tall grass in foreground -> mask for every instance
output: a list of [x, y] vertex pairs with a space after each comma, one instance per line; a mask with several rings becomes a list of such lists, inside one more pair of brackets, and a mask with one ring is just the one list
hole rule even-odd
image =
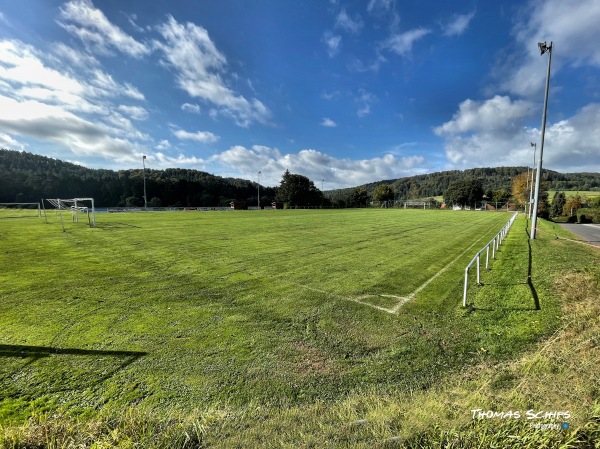
[[[387, 369], [387, 364], [376, 364], [378, 358], [396, 349], [399, 363], [418, 362], [414, 356], [426, 357], [423, 353], [413, 351], [423, 342], [431, 342], [437, 361], [452, 360], [453, 351], [462, 348], [451, 339], [469, 338], [462, 345], [473, 352], [461, 369], [451, 369], [428, 384], [382, 385], [376, 382], [355, 388], [334, 399], [328, 397], [271, 405], [257, 399], [240, 404], [224, 402], [198, 403], [194, 410], [184, 412], [174, 404], [109, 402], [111, 396], [104, 394], [108, 402], [82, 413], [70, 413], [68, 408], [41, 402], [27, 404], [35, 411], [21, 423], [7, 421], [0, 425], [0, 448], [134, 448], [258, 447], [271, 448], [347, 447], [352, 448], [391, 447], [419, 448], [438, 447], [461, 448], [500, 447], [597, 448], [600, 440], [599, 368], [600, 296], [598, 250], [555, 238], [551, 223], [542, 223], [536, 242], [528, 243], [525, 220], [520, 219], [512, 230], [493, 269], [483, 277], [484, 285], [470, 290], [471, 309], [460, 309], [460, 286], [450, 280], [452, 295], [437, 293], [417, 299], [397, 320], [410, 319], [416, 325], [403, 328], [411, 332], [410, 340], [398, 340], [405, 347], [380, 349], [381, 355], [372, 354], [367, 370]], [[497, 410], [569, 410], [572, 416], [568, 430], [535, 430], [526, 419], [471, 420], [472, 409]], [[302, 322], [304, 334], [312, 339], [292, 343], [304, 358], [302, 375], [324, 380], [321, 364], [327, 363], [311, 336], [319, 324], [308, 313]], [[538, 343], [531, 340], [543, 330], [544, 314], [556, 315], [557, 326]], [[437, 316], [445, 310], [444, 320], [455, 322], [444, 340], [436, 327], [445, 325]], [[539, 298], [541, 311], [534, 310], [533, 289]], [[539, 331], [527, 334], [527, 329], [538, 327]], [[528, 270], [533, 283], [527, 284]], [[468, 332], [460, 333], [458, 327], [464, 327]]]

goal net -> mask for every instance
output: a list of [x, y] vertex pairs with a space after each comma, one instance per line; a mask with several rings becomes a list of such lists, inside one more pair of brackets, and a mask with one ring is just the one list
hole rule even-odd
[[41, 218], [41, 210], [40, 203], [25, 203], [19, 202], [17, 203], [0, 203], [0, 218]]
[[71, 213], [72, 222], [79, 224], [80, 220], [87, 221], [90, 227], [96, 227], [96, 219], [94, 202], [94, 198], [83, 198], [61, 199], [45, 199], [52, 207], [56, 209], [59, 214], [64, 231], [63, 211]]

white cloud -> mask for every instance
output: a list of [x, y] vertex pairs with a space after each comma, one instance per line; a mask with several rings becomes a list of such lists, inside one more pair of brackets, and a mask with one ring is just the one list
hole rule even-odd
[[[533, 152], [529, 142], [540, 142], [540, 129], [524, 126], [525, 119], [533, 113], [531, 104], [523, 101], [512, 101], [507, 97], [495, 97], [484, 102], [475, 102], [467, 100], [461, 104], [459, 110], [451, 120], [434, 129], [436, 134], [445, 138], [444, 148], [451, 168], [467, 168], [481, 166], [502, 166], [533, 165]], [[562, 171], [600, 171], [600, 104], [588, 104], [569, 119], [547, 124], [543, 162], [545, 168], [552, 168]]]
[[335, 35], [329, 31], [324, 33], [322, 40], [325, 45], [327, 52], [330, 57], [334, 57], [340, 50], [342, 45], [342, 39], [340, 35]]
[[372, 14], [379, 14], [387, 12], [392, 8], [393, 4], [393, 0], [370, 0], [367, 6], [367, 11]]
[[0, 79], [19, 85], [27, 85], [43, 87], [55, 91], [59, 91], [79, 95], [83, 94], [85, 89], [82, 84], [70, 76], [48, 67], [40, 60], [34, 48], [19, 41], [4, 40], [0, 42]]
[[200, 108], [199, 105], [195, 104], [186, 103], [182, 104], [181, 109], [186, 112], [194, 113], [198, 114], [200, 112]]
[[357, 116], [362, 118], [370, 114], [371, 110], [371, 106], [378, 98], [373, 94], [364, 90], [365, 89], [359, 89], [359, 95], [355, 98], [355, 102], [359, 105], [359, 109], [357, 111]]
[[398, 33], [391, 36], [382, 44], [383, 48], [387, 49], [401, 56], [407, 56], [412, 50], [414, 43], [422, 38], [431, 32], [431, 30], [424, 28], [415, 28], [417, 29], [410, 30], [403, 33]]
[[179, 129], [177, 130], [172, 130], [173, 134], [180, 140], [192, 140], [204, 143], [213, 143], [219, 140], [220, 137], [210, 132], [206, 131], [189, 132], [184, 130]]
[[193, 167], [196, 169], [203, 169], [206, 165], [206, 160], [192, 156], [187, 156], [180, 153], [177, 157], [166, 155], [162, 152], [158, 152], [148, 157], [153, 161], [155, 161], [156, 165], [163, 168], [170, 167], [174, 167], [179, 168], [184, 166]]
[[20, 102], [4, 96], [0, 96], [0, 128], [14, 134], [31, 137], [44, 141], [52, 142], [70, 150], [75, 154], [111, 157], [121, 160], [132, 160], [133, 151], [142, 151], [142, 146], [129, 140], [110, 136], [103, 125], [94, 124], [59, 107], [30, 100]]
[[132, 119], [142, 121], [147, 119], [149, 115], [148, 111], [141, 107], [135, 106], [119, 105], [118, 110], [122, 112], [126, 115], [132, 118]]
[[392, 179], [423, 172], [418, 166], [424, 162], [424, 157], [418, 156], [396, 157], [390, 154], [377, 158], [358, 160], [346, 159], [339, 159], [312, 149], [304, 149], [295, 154], [283, 154], [276, 148], [255, 145], [251, 148], [246, 148], [242, 146], [235, 146], [212, 157], [211, 161], [233, 168], [238, 176], [250, 178], [258, 171], [262, 171], [261, 181], [268, 185], [278, 185], [282, 175], [287, 168], [293, 173], [301, 174], [314, 181], [324, 180], [330, 188], [339, 188], [355, 186], [383, 179]]
[[58, 23], [66, 30], [80, 39], [86, 44], [99, 51], [104, 54], [111, 54], [111, 49], [115, 49], [134, 58], [140, 58], [150, 53], [151, 49], [146, 45], [139, 42], [125, 33], [118, 27], [111, 23], [106, 17], [102, 11], [94, 7], [91, 0], [72, 0], [61, 6]]
[[59, 42], [52, 45], [52, 51], [63, 63], [66, 62], [74, 66], [81, 68], [88, 68], [95, 67], [100, 65], [99, 61], [93, 56], [89, 54], [80, 52], [61, 42]]
[[214, 105], [216, 113], [230, 117], [240, 126], [247, 127], [253, 122], [268, 123], [271, 115], [269, 109], [258, 99], [249, 99], [237, 94], [225, 84], [222, 78], [226, 71], [226, 58], [216, 47], [210, 38], [206, 29], [189, 22], [183, 25], [178, 22], [170, 15], [166, 22], [159, 26], [158, 30], [164, 39], [164, 42], [154, 41], [154, 45], [163, 52], [163, 64], [176, 69], [177, 85], [192, 97], [199, 98]]
[[171, 148], [171, 145], [169, 141], [165, 139], [166, 140], [161, 140], [158, 145], [155, 146], [156, 149], [160, 151], [163, 151], [168, 149]]
[[374, 72], [378, 72], [382, 64], [387, 61], [385, 57], [381, 54], [377, 53], [373, 62], [365, 64], [362, 60], [354, 59], [348, 66], [348, 70], [356, 72], [366, 72], [370, 71]]
[[16, 140], [11, 136], [5, 133], [0, 133], [0, 148], [5, 149], [19, 150], [23, 150], [25, 149], [25, 145], [21, 143]]
[[455, 15], [448, 23], [443, 26], [443, 34], [446, 36], [457, 36], [461, 35], [465, 32], [475, 15], [475, 11], [467, 14], [459, 15]]
[[560, 121], [551, 125], [546, 128], [544, 156], [544, 164], [548, 167], [556, 167], [566, 171], [600, 172], [600, 104], [592, 103], [582, 108], [574, 115], [568, 119]]
[[[144, 97], [134, 86], [127, 83], [121, 84], [115, 81], [112, 77], [96, 67], [90, 67], [82, 72], [84, 80], [75, 78], [65, 66], [69, 61], [60, 62], [52, 56], [44, 55], [33, 47], [20, 41], [5, 40], [0, 42], [0, 80], [5, 80], [16, 89], [16, 93], [31, 97], [39, 94], [42, 101], [53, 97], [54, 101], [61, 101], [73, 108], [81, 107], [82, 110], [92, 110], [98, 108], [88, 102], [85, 97], [97, 98], [102, 97], [114, 97], [120, 95], [143, 101]], [[48, 65], [53, 64], [63, 69], [52, 68]], [[72, 56], [76, 61], [77, 57], [73, 52]]]
[[340, 13], [337, 15], [335, 25], [338, 28], [342, 29], [351, 33], [356, 34], [362, 29], [363, 25], [362, 21], [359, 16], [355, 19], [352, 19], [347, 13], [345, 9], [342, 9]]
[[323, 99], [330, 101], [338, 98], [341, 96], [341, 92], [338, 90], [330, 92], [324, 91], [323, 91], [321, 95]]
[[505, 133], [510, 132], [519, 127], [523, 118], [531, 115], [534, 110], [532, 104], [526, 101], [520, 100], [512, 101], [509, 97], [497, 95], [491, 99], [481, 102], [479, 102], [468, 99], [462, 102], [459, 106], [459, 111], [455, 113], [452, 119], [440, 126], [435, 128], [434, 131], [438, 136], [474, 132], [480, 132]]
[[[29, 138], [56, 144], [74, 153], [98, 156], [120, 160], [128, 160], [137, 151], [141, 151], [143, 147], [138, 141], [148, 141], [148, 136], [137, 130], [123, 113], [141, 120], [147, 115], [142, 107], [119, 105], [121, 98], [144, 99], [143, 95], [132, 85], [119, 83], [102, 71], [95, 59], [87, 59], [88, 65], [82, 64], [87, 58], [65, 46], [56, 46], [53, 52], [45, 53], [20, 41], [0, 40], [0, 102], [2, 107], [0, 128], [25, 140]], [[70, 57], [59, 59], [61, 54], [69, 54]]]
[[335, 127], [337, 126], [336, 122], [329, 118], [323, 118], [321, 122], [321, 126], [328, 127]]
[[504, 91], [523, 96], [539, 95], [544, 86], [547, 62], [547, 55], [541, 56], [537, 46], [537, 42], [554, 41], [557, 56], [552, 61], [552, 77], [566, 66], [587, 66], [600, 67], [600, 48], [597, 44], [598, 28], [600, 21], [600, 2], [593, 0], [566, 1], [562, 0], [549, 0], [542, 2], [530, 2], [526, 10], [519, 16], [524, 18], [516, 22], [513, 33], [516, 41], [512, 48], [516, 49], [506, 58], [506, 63], [494, 71], [498, 74], [499, 86]]

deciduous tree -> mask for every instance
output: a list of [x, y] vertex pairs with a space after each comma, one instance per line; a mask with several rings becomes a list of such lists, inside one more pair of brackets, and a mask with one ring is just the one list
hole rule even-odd
[[[513, 178], [512, 195], [518, 205], [523, 206], [530, 201], [530, 186], [528, 185], [529, 179], [525, 172], [518, 175]], [[547, 182], [543, 179], [541, 181], [538, 198], [538, 217], [543, 218], [549, 218], [550, 212], [550, 207], [548, 201]], [[533, 192], [535, 192], [536, 187], [534, 183]]]
[[566, 216], [577, 215], [577, 210], [583, 206], [583, 202], [580, 195], [575, 195], [568, 198], [564, 204], [562, 213]]
[[483, 196], [483, 189], [481, 181], [474, 179], [470, 179], [468, 180], [463, 180], [452, 183], [444, 193], [444, 201], [448, 204], [475, 206], [477, 202], [482, 200]]
[[313, 182], [303, 175], [292, 174], [287, 170], [282, 176], [282, 180], [276, 194], [276, 201], [286, 203], [291, 206], [321, 206], [323, 199], [322, 192], [316, 188]]
[[395, 193], [392, 187], [388, 184], [380, 184], [374, 189], [373, 194], [373, 199], [376, 201], [394, 201]]
[[365, 187], [364, 186], [360, 186], [353, 189], [350, 199], [351, 207], [365, 207], [369, 201], [369, 197]]

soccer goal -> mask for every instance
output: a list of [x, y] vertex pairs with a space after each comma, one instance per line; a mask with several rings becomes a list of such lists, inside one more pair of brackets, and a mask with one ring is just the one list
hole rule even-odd
[[431, 206], [429, 202], [423, 201], [405, 201], [404, 204], [404, 209], [411, 208], [415, 208], [422, 209], [431, 208]]
[[41, 208], [40, 203], [30, 203], [16, 202], [14, 203], [0, 203], [0, 218], [41, 218]]
[[87, 220], [90, 227], [96, 227], [96, 218], [94, 202], [94, 198], [83, 198], [61, 199], [57, 198], [55, 199], [45, 199], [48, 203], [58, 211], [63, 229], [64, 233], [64, 224], [62, 212], [67, 211], [71, 212], [72, 221], [79, 224], [80, 216], [87, 217]]

